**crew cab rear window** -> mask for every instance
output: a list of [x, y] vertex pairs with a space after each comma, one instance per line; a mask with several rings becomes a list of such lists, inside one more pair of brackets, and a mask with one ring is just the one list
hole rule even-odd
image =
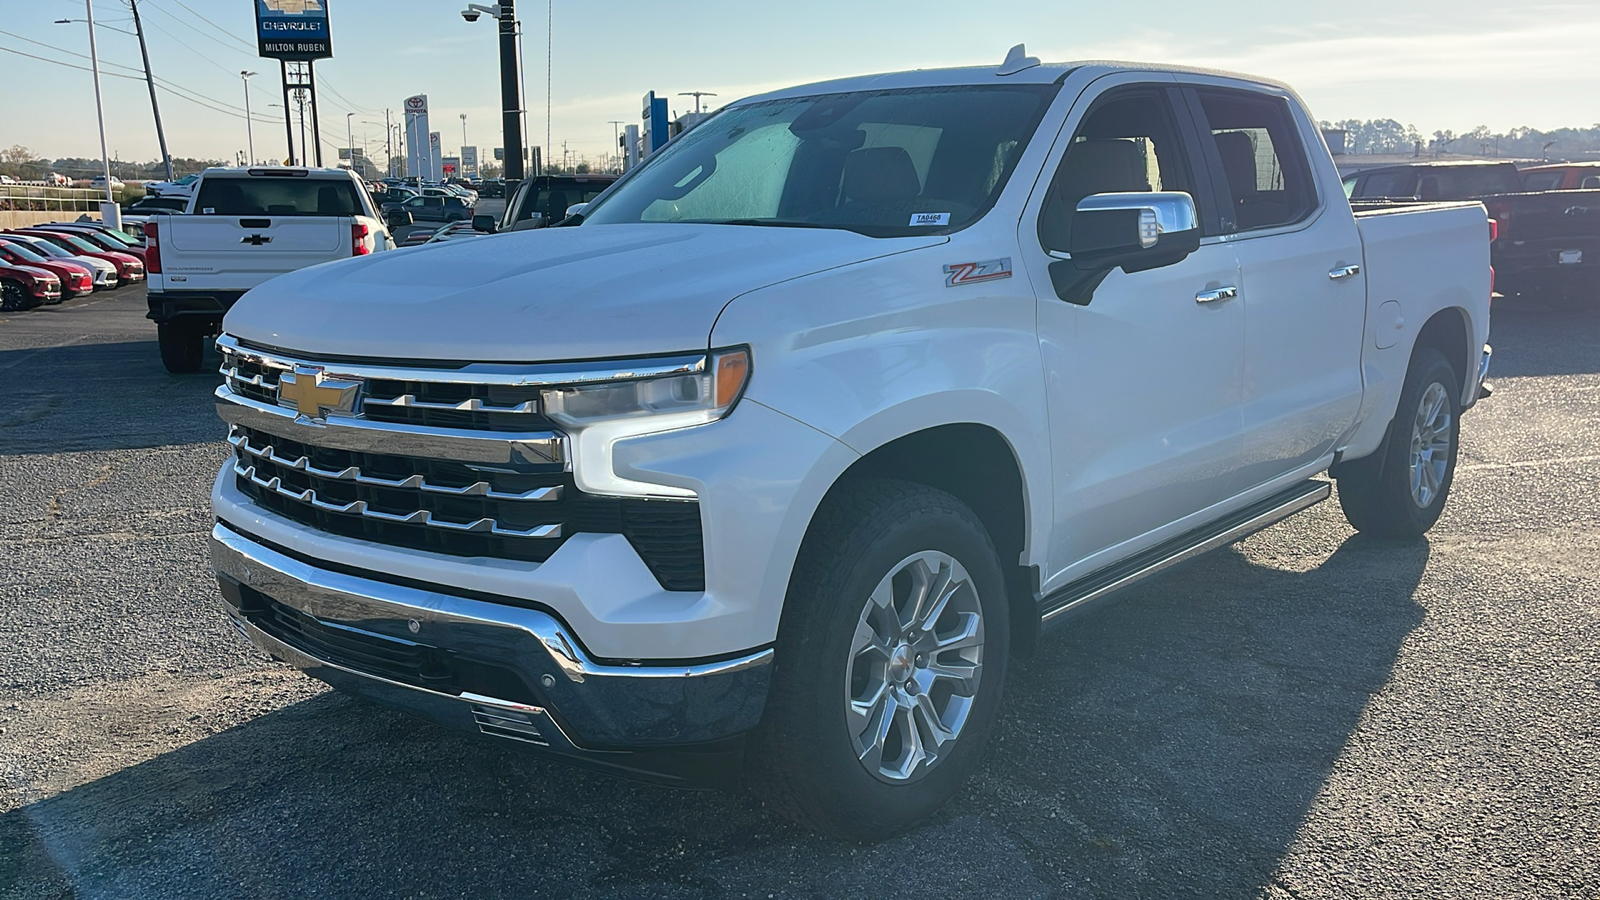
[[245, 177], [208, 177], [203, 180], [194, 207], [196, 214], [231, 216], [356, 216], [364, 214], [354, 183], [344, 179], [316, 179], [300, 177]]
[[1199, 89], [1197, 95], [1203, 109], [1222, 170], [1221, 188], [1229, 205], [1224, 215], [1226, 231], [1245, 231], [1282, 226], [1298, 222], [1316, 208], [1316, 192], [1302, 142], [1285, 99], [1235, 91]]
[[1566, 175], [1565, 170], [1553, 170], [1549, 171], [1533, 172], [1524, 173], [1522, 186], [1524, 191], [1542, 191], [1559, 189], [1565, 181]]

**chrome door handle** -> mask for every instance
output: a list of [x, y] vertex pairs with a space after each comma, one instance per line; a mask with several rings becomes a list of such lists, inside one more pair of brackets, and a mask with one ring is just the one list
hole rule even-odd
[[1206, 304], [1220, 302], [1235, 299], [1238, 295], [1238, 289], [1233, 286], [1227, 286], [1218, 289], [1203, 291], [1197, 294], [1195, 298], [1197, 303]]
[[1360, 265], [1346, 265], [1338, 266], [1329, 271], [1328, 276], [1331, 280], [1340, 280], [1353, 277], [1360, 274], [1361, 270]]

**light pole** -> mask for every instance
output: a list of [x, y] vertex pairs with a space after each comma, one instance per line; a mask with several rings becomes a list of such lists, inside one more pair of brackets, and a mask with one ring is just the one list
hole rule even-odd
[[493, 16], [498, 22], [501, 80], [503, 145], [505, 156], [505, 176], [508, 194], [524, 176], [520, 86], [518, 71], [517, 40], [519, 25], [515, 18], [514, 0], [504, 0], [496, 5], [469, 4], [461, 13], [468, 22], [475, 21], [482, 15]]
[[614, 139], [612, 147], [612, 157], [616, 162], [613, 168], [620, 172], [621, 168], [620, 159], [620, 126], [625, 123], [620, 120], [610, 120], [609, 123], [614, 125]]
[[354, 112], [347, 112], [347, 148], [350, 161], [350, 167], [352, 171], [356, 171], [356, 159], [354, 153], [352, 119]]
[[[115, 208], [105, 131], [102, 94], [92, 4], [92, 0], [85, 0], [86, 12], [86, 22], [89, 32], [89, 39], [99, 134], [102, 153], [103, 174], [105, 179], [106, 201], [116, 222], [108, 222], [115, 227], [120, 225], [120, 216]], [[57, 20], [57, 24], [70, 22], [73, 20]], [[106, 217], [108, 213], [103, 208], [101, 216]]]
[[244, 85], [244, 90], [246, 110], [249, 157], [249, 164], [254, 165], [255, 157], [253, 146], [253, 122], [250, 109], [250, 97], [248, 89], [248, 79], [258, 73], [241, 70], [240, 74]]

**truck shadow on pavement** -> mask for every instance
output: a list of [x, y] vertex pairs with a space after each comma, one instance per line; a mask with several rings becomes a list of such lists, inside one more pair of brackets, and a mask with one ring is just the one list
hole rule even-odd
[[221, 357], [208, 351], [201, 374], [174, 376], [163, 369], [156, 341], [88, 343], [0, 352], [0, 455], [12, 455], [144, 448], [223, 440], [226, 428], [215, 413], [210, 396], [221, 380], [215, 373]]
[[1326, 560], [1250, 561], [1271, 545], [1235, 547], [1165, 576], [1045, 639], [1036, 658], [1013, 668], [1001, 733], [982, 774], [930, 824], [875, 846], [845, 845], [798, 830], [746, 796], [674, 791], [569, 769], [331, 693], [316, 696], [0, 817], [0, 837], [24, 855], [9, 876], [0, 864], [0, 897], [19, 887], [21, 874], [48, 865], [82, 896], [584, 896], [588, 897], [853, 896], [933, 892], [949, 896], [1253, 896], [1271, 881], [1374, 693], [1384, 688], [1402, 643], [1423, 618], [1414, 596], [1429, 556], [1428, 544], [1388, 545], [1353, 536]]

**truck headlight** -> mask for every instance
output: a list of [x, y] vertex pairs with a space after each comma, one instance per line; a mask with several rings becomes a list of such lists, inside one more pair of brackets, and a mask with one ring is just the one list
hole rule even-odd
[[711, 354], [703, 371], [588, 385], [573, 385], [542, 391], [543, 406], [548, 417], [567, 428], [571, 439], [575, 479], [580, 490], [595, 494], [640, 497], [694, 498], [694, 491], [679, 487], [638, 482], [615, 475], [611, 454], [616, 441], [715, 422], [729, 414], [742, 395], [750, 373], [750, 351], [740, 348]]

